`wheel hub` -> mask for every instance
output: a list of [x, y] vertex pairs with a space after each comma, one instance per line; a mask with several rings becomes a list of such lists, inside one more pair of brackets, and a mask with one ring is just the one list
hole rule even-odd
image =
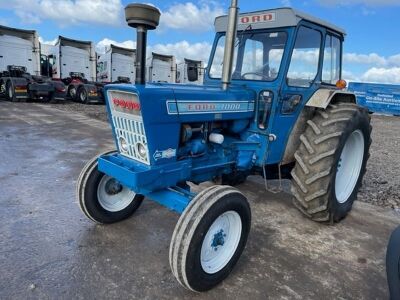
[[123, 187], [119, 182], [112, 178], [113, 179], [111, 179], [107, 181], [105, 186], [105, 190], [108, 195], [115, 195], [121, 192], [123, 188]]
[[212, 239], [211, 247], [214, 248], [214, 251], [217, 251], [219, 246], [223, 246], [225, 244], [225, 240], [226, 234], [225, 234], [223, 229], [221, 229], [218, 233], [214, 234], [213, 241]]

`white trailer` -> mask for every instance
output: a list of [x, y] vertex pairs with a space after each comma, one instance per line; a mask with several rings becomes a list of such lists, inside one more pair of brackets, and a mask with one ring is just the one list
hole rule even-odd
[[105, 54], [100, 55], [97, 65], [97, 80], [104, 83], [129, 82], [135, 82], [135, 62], [136, 50], [119, 47], [111, 44], [109, 49], [107, 50]]
[[102, 87], [96, 83], [96, 63], [97, 59], [94, 44], [90, 41], [81, 41], [59, 36], [59, 37], [54, 47], [50, 47], [50, 53], [48, 57], [52, 65], [52, 74], [53, 78], [62, 80], [68, 87], [67, 95], [73, 100], [85, 103], [102, 101], [101, 93]]
[[193, 60], [185, 58], [184, 57], [184, 61], [177, 66], [177, 78], [176, 83], [180, 83], [203, 84], [204, 69], [202, 61]]
[[150, 57], [147, 60], [147, 82], [154, 82], [175, 83], [176, 81], [176, 62], [174, 56], [166, 55], [159, 54], [152, 52]]
[[36, 31], [32, 30], [26, 30], [13, 28], [0, 25], [0, 93], [4, 94], [8, 100], [15, 101], [32, 98], [38, 99], [61, 100], [65, 95], [65, 87], [62, 83], [53, 81], [51, 79], [41, 76], [41, 55], [39, 39]]

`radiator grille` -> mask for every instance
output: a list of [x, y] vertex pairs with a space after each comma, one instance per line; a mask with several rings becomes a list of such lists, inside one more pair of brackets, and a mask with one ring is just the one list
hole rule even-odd
[[[128, 145], [128, 151], [126, 152], [122, 150], [119, 144], [119, 149], [121, 154], [133, 159], [149, 165], [149, 157], [147, 145], [147, 141], [144, 128], [142, 119], [141, 117], [133, 116], [129, 118], [117, 114], [112, 116], [114, 127], [116, 132], [117, 140], [120, 141], [120, 137], [124, 138]], [[145, 159], [138, 153], [137, 147], [138, 143], [143, 144], [147, 151]]]

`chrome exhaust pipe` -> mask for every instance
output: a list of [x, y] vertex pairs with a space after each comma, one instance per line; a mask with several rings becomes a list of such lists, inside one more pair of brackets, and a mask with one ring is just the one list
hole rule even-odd
[[239, 11], [238, 4], [238, 0], [231, 0], [231, 4], [229, 9], [228, 20], [228, 24], [225, 41], [224, 56], [223, 60], [222, 81], [222, 89], [225, 90], [227, 89], [231, 81], [232, 71], [234, 52], [235, 43], [237, 28], [238, 13]]

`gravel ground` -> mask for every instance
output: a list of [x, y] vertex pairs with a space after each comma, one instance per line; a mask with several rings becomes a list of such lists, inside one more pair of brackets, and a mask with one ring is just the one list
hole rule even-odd
[[[400, 117], [378, 115], [374, 114], [371, 119], [373, 128], [372, 136], [373, 142], [371, 146], [371, 153], [363, 183], [363, 187], [359, 193], [358, 200], [380, 206], [385, 207], [389, 207], [400, 212]], [[104, 105], [83, 105], [78, 103], [68, 102], [57, 104], [47, 104], [66, 111], [77, 111], [85, 114], [89, 117], [107, 121], [107, 116]]]

